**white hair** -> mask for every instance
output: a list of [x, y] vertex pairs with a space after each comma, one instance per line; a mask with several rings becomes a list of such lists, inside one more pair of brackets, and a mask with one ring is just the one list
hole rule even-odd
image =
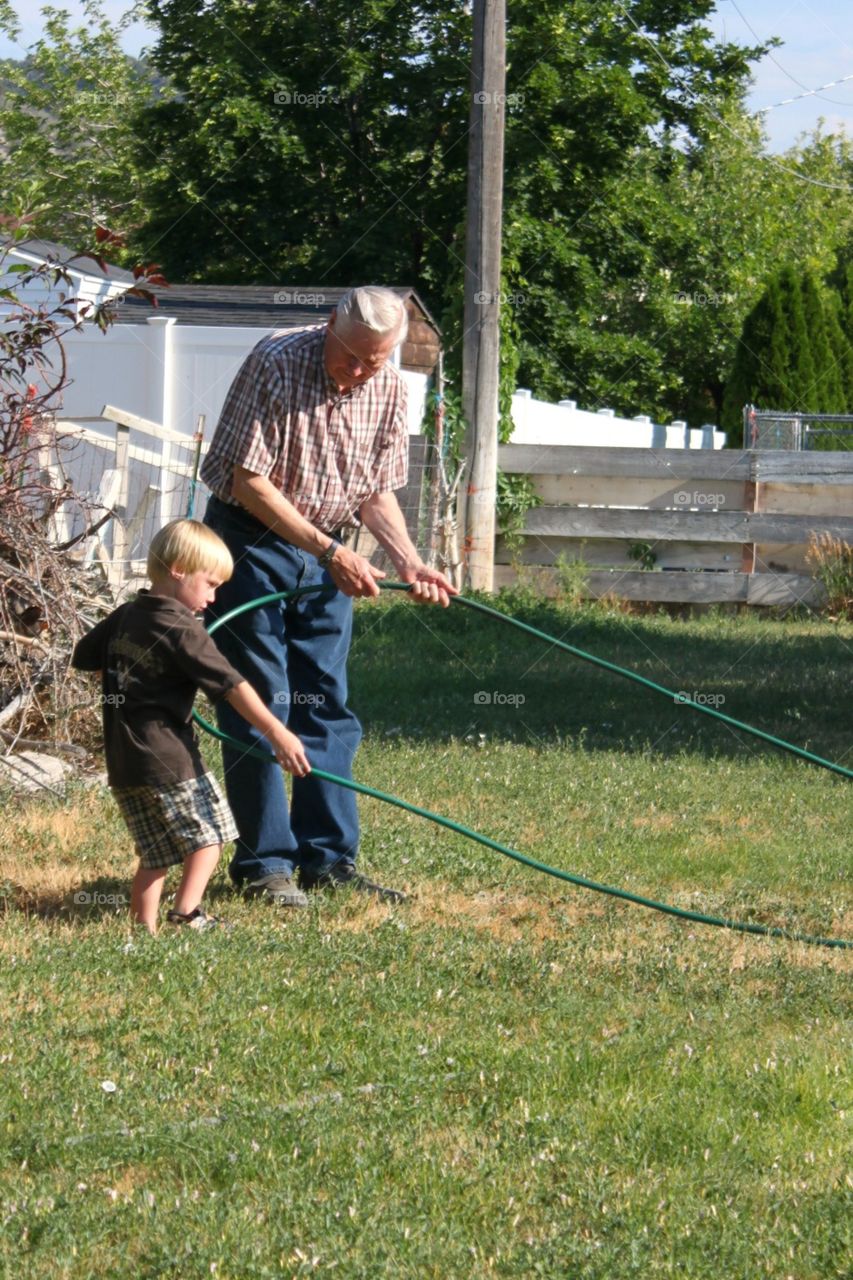
[[402, 298], [391, 290], [380, 286], [363, 286], [348, 290], [340, 299], [335, 310], [335, 324], [338, 331], [349, 331], [355, 325], [361, 325], [384, 337], [393, 333], [399, 342], [404, 341], [408, 330], [408, 315]]

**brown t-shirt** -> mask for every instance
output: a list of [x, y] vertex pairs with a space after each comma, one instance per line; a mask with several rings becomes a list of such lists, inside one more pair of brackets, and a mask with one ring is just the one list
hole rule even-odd
[[215, 701], [245, 680], [220, 652], [198, 618], [182, 603], [142, 590], [134, 600], [119, 607], [80, 640], [73, 651], [72, 666], [82, 670], [101, 670], [104, 743], [109, 784], [116, 787], [151, 785], [167, 786], [205, 774], [191, 720], [192, 705], [199, 689]]

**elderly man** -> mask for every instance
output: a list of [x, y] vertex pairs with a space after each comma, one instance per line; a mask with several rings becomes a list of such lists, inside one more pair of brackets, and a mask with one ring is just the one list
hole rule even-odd
[[[345, 293], [327, 325], [279, 333], [263, 339], [248, 356], [230, 388], [200, 476], [213, 493], [204, 519], [228, 544], [236, 564], [233, 578], [219, 590], [213, 617], [263, 595], [321, 583], [338, 588], [250, 611], [217, 632], [217, 645], [303, 743], [312, 766], [348, 778], [362, 731], [347, 704], [347, 661], [352, 625], [352, 597], [376, 596], [383, 573], [341, 542], [346, 529], [363, 523], [389, 555], [399, 579], [412, 584], [413, 599], [447, 606], [455, 589], [444, 576], [423, 564], [409, 536], [394, 491], [406, 483], [408, 443], [405, 384], [388, 359], [407, 331], [404, 303], [390, 290], [370, 286]], [[392, 901], [405, 896], [368, 880], [355, 867], [359, 833], [355, 793], [310, 775], [294, 778], [289, 809], [281, 771], [226, 745], [223, 750], [227, 794], [241, 834], [229, 870], [237, 887], [289, 907], [307, 906], [304, 889], [343, 884]], [[221, 729], [249, 745], [261, 740], [225, 703], [218, 712]]]

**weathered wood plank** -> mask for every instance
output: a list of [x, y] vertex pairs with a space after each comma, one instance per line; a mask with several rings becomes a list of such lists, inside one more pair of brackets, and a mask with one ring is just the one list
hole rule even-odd
[[[64, 428], [62, 434], [72, 446], [78, 442], [88, 443], [112, 451], [114, 450], [114, 438], [86, 428], [77, 426], [76, 422], [67, 421], [56, 425], [58, 429], [60, 425]], [[148, 450], [132, 444], [127, 447], [127, 455], [131, 460], [143, 462], [159, 469], [162, 465], [162, 454], [158, 451]], [[169, 461], [164, 470], [171, 474], [189, 477], [194, 473], [191, 464]], [[206, 442], [202, 449], [203, 454], [208, 450]], [[100, 418], [93, 421], [102, 421]]]
[[782, 481], [789, 483], [828, 483], [848, 486], [853, 484], [853, 451], [812, 452], [779, 450], [762, 450], [751, 453], [754, 478], [763, 483]]
[[[707, 481], [692, 479], [688, 482], [674, 481], [671, 476], [648, 478], [624, 477], [593, 477], [566, 475], [537, 474], [531, 477], [536, 491], [542, 502], [547, 505], [574, 505], [660, 509], [690, 509], [711, 510], [721, 506], [731, 511], [743, 509], [744, 481], [715, 480]], [[813, 504], [808, 510], [820, 509]]]
[[674, 487], [683, 486], [694, 480], [748, 480], [750, 472], [750, 454], [746, 451], [631, 448], [580, 446], [507, 444], [500, 447], [498, 453], [498, 466], [507, 473], [552, 474], [668, 479]]
[[[566, 563], [581, 559], [596, 569], [618, 568], [624, 570], [637, 570], [637, 564], [628, 557], [628, 544], [625, 540], [603, 539], [592, 542], [575, 538], [527, 538], [521, 548], [511, 554], [502, 538], [496, 542], [495, 560], [497, 564], [518, 562], [525, 565], [553, 565], [561, 556]], [[733, 571], [740, 568], [740, 550], [729, 543], [659, 542], [653, 545], [657, 568], [663, 570], [703, 569]]]
[[595, 572], [590, 574], [588, 582], [588, 598], [599, 598], [611, 594], [622, 599], [667, 603], [709, 603], [745, 601], [747, 597], [747, 575], [737, 572], [728, 573], [680, 572], [645, 572], [633, 570], [624, 572]]
[[498, 464], [505, 472], [538, 475], [614, 476], [657, 479], [669, 475], [677, 482], [694, 480], [751, 480], [767, 484], [776, 480], [792, 483], [825, 482], [848, 485], [853, 484], [853, 451], [816, 452], [773, 450], [698, 450], [549, 445], [507, 444], [499, 447]]
[[704, 542], [807, 542], [810, 532], [826, 532], [853, 543], [853, 518], [827, 517], [760, 512], [698, 511], [656, 511], [542, 506], [528, 511], [523, 532], [530, 537], [617, 538], [653, 541], [686, 540]]
[[826, 591], [823, 584], [808, 575], [776, 573], [756, 573], [749, 576], [747, 594], [747, 603], [753, 605], [785, 605], [802, 603], [817, 608], [825, 601]]
[[853, 515], [853, 494], [849, 485], [834, 484], [828, 477], [826, 483], [804, 482], [795, 484], [790, 482], [776, 482], [761, 486], [762, 509], [767, 512], [783, 512], [790, 515], [819, 513], [823, 516], [838, 516], [847, 517]]
[[[788, 607], [801, 603], [815, 606], [821, 604], [824, 594], [822, 585], [806, 575], [681, 572], [662, 573], [637, 571], [611, 572], [594, 571], [589, 576], [584, 594], [589, 598], [600, 598], [609, 595], [638, 602], [686, 604], [746, 603], [762, 606]], [[547, 595], [556, 595], [560, 580], [553, 570], [543, 568], [537, 571], [536, 586]], [[495, 572], [495, 587], [512, 586], [517, 580], [517, 573], [509, 566], [497, 566]]]
[[152, 421], [111, 405], [105, 405], [102, 410], [103, 418], [122, 426], [137, 430], [161, 440], [182, 444], [191, 448], [194, 444], [192, 435], [181, 434]]

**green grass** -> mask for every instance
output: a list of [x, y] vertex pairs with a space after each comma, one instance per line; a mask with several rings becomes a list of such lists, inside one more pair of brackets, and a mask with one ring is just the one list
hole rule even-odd
[[[121, 911], [74, 904], [74, 892], [126, 894], [133, 863], [113, 804], [99, 789], [78, 790], [68, 800], [8, 805], [0, 878], [0, 1135], [0, 1275], [12, 1277], [458, 1277], [664, 1277], [829, 1280], [848, 1276], [851, 1252], [850, 953], [764, 940], [682, 923], [538, 875], [456, 836], [370, 799], [362, 802], [364, 866], [415, 895], [394, 910], [342, 894], [287, 917], [233, 898], [220, 871], [210, 901], [237, 926], [230, 935], [131, 935]], [[393, 602], [358, 609], [351, 695], [368, 731], [358, 760], [358, 779], [449, 815], [554, 865], [694, 909], [851, 938], [849, 784], [589, 666], [454, 609], [445, 615]], [[684, 622], [517, 604], [527, 620], [673, 688], [724, 695], [723, 710], [830, 757], [849, 760], [852, 626], [720, 617]], [[476, 691], [524, 696], [526, 701], [475, 703]]]

